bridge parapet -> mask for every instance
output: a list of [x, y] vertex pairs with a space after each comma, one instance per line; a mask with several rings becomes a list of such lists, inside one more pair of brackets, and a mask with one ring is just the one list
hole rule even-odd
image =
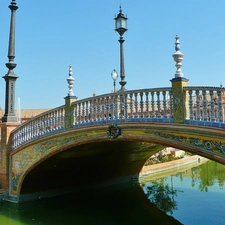
[[[99, 124], [105, 124], [129, 122], [143, 122], [174, 123], [174, 112], [175, 97], [173, 94], [172, 88], [168, 87], [164, 88], [158, 88], [134, 90], [121, 92], [110, 93], [103, 95], [96, 96], [76, 101], [71, 104], [70, 114], [67, 113], [64, 105], [43, 113], [20, 125], [12, 133], [12, 149], [15, 149], [24, 144], [32, 140], [66, 129], [74, 128], [82, 126], [93, 126]], [[182, 104], [188, 107], [184, 110], [186, 113], [184, 123], [205, 126], [225, 128], [225, 88], [219, 87], [208, 87], [204, 86], [192, 87], [184, 86], [183, 90], [188, 97], [187, 98], [188, 104]], [[71, 126], [66, 127], [67, 121], [68, 119]]]
[[71, 125], [74, 126], [87, 125], [100, 122], [107, 120], [133, 120], [138, 119], [139, 122], [141, 118], [144, 120], [148, 119], [152, 119], [152, 121], [156, 121], [163, 118], [166, 120], [173, 118], [172, 111], [172, 105], [173, 107], [172, 98], [172, 89], [168, 87], [169, 88], [161, 88], [145, 89], [111, 93], [106, 95], [102, 95], [89, 98], [72, 103], [74, 119], [74, 123]]
[[23, 123], [14, 130], [13, 130], [11, 138], [12, 138], [12, 148], [15, 149], [20, 146], [30, 141], [52, 133], [61, 131], [64, 127], [65, 121], [65, 111], [64, 106], [64, 105], [45, 112], [41, 114], [36, 116], [29, 120]]
[[[168, 87], [166, 88], [159, 88], [135, 90], [122, 92], [110, 93], [104, 95], [96, 96], [73, 102], [70, 111], [71, 115], [68, 114], [64, 106], [59, 107], [43, 113], [20, 125], [12, 133], [12, 149], [15, 149], [24, 144], [32, 140], [69, 128], [81, 126], [91, 126], [96, 124], [133, 121], [132, 122], [148, 121], [151, 122], [173, 122], [172, 105], [173, 107], [172, 98], [172, 89]], [[68, 120], [71, 122], [70, 127], [64, 127]]]
[[225, 128], [225, 88], [221, 87], [199, 86], [187, 86], [182, 89], [188, 94], [189, 101], [188, 99], [189, 114], [186, 115], [186, 119], [185, 123], [190, 124], [208, 126], [216, 127]]

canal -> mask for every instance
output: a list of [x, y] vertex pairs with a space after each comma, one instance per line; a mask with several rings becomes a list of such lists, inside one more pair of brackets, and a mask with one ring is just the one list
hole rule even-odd
[[212, 161], [207, 161], [206, 163], [165, 176], [155, 180], [150, 177], [145, 177], [145, 179], [140, 179], [140, 184], [136, 179], [122, 185], [103, 188], [94, 189], [87, 191], [82, 191], [76, 194], [31, 202], [19, 204], [15, 204], [4, 202], [0, 204], [0, 224], [5, 225], [28, 225], [35, 224], [58, 225], [100, 225], [127, 224], [131, 225], [144, 224], [183, 224], [188, 225], [225, 224], [224, 213], [225, 203], [224, 199], [225, 195], [224, 182], [225, 184], [225, 166]]

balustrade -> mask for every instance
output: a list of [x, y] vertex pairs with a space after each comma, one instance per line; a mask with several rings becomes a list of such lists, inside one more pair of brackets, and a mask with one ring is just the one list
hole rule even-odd
[[220, 122], [220, 123], [224, 122], [225, 116], [225, 88], [219, 87], [184, 87], [184, 91], [188, 91], [189, 99], [189, 108], [190, 116], [186, 115], [186, 119], [189, 120], [197, 121], [214, 122]]
[[13, 149], [14, 149], [23, 144], [29, 141], [40, 137], [46, 135], [46, 134], [55, 132], [64, 129], [64, 125], [65, 113], [64, 106], [60, 106], [62, 107], [59, 107], [43, 113], [23, 123], [15, 129], [12, 133], [12, 137]]
[[[69, 114], [73, 116], [71, 127], [87, 126], [97, 124], [115, 123], [124, 122], [168, 122], [173, 123], [173, 100], [174, 98], [172, 88], [155, 88], [151, 89], [147, 89], [110, 93], [105, 95], [97, 96], [73, 102]], [[213, 123], [224, 123], [225, 113], [225, 88], [219, 87], [190, 87], [183, 87], [183, 91], [188, 93], [187, 104], [183, 104], [190, 108], [185, 110], [186, 112], [186, 118], [185, 123], [188, 123], [202, 125], [202, 122], [208, 123], [209, 127]], [[13, 149], [31, 140], [65, 129], [65, 111], [64, 106], [59, 107], [41, 114], [23, 123], [12, 132]]]
[[[86, 99], [77, 101], [72, 104], [73, 109], [74, 121], [76, 121], [73, 126], [87, 125], [91, 122], [102, 123], [109, 120], [118, 120], [122, 121], [124, 120], [145, 119], [157, 121], [157, 119], [162, 119], [162, 121], [167, 119], [171, 119], [173, 115], [171, 111], [172, 101], [172, 93], [171, 88], [158, 88], [156, 89], [149, 89], [137, 90], [121, 92], [111, 93], [106, 95], [96, 96]], [[151, 100], [151, 104], [149, 104], [149, 93], [151, 93], [152, 98]], [[92, 118], [89, 121], [84, 118]], [[83, 115], [79, 116], [81, 111]], [[84, 111], [84, 106], [86, 108]], [[157, 99], [156, 101], [153, 99]]]

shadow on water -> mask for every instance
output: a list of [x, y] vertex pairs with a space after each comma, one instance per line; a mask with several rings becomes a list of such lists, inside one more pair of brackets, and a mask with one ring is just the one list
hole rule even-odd
[[[86, 225], [90, 224], [92, 225], [99, 224], [97, 225], [105, 224], [130, 224], [128, 225], [137, 224], [182, 224], [159, 209], [158, 210], [154, 204], [150, 202], [139, 185], [127, 184], [122, 187], [113, 187], [105, 189], [105, 188], [92, 189], [91, 191], [83, 191], [79, 193], [71, 195], [65, 195], [60, 197], [15, 205], [7, 203], [1, 203], [0, 206], [1, 213], [0, 214], [0, 221], [6, 220], [4, 224], [23, 225], [37, 224], [58, 225], [66, 224], [67, 225]], [[13, 223], [8, 222], [10, 216]]]

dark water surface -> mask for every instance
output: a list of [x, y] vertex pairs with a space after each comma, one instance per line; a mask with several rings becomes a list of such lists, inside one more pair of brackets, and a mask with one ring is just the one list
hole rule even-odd
[[127, 224], [131, 225], [154, 224], [190, 224], [194, 225], [209, 224], [225, 224], [224, 210], [225, 208], [225, 192], [224, 188], [225, 174], [225, 166], [210, 161], [202, 165], [170, 176], [156, 180], [146, 181], [140, 185], [136, 181], [132, 181], [119, 187], [115, 186], [108, 188], [94, 189], [90, 191], [84, 191], [71, 195], [66, 195], [49, 199], [20, 204], [14, 204], [5, 202], [0, 204], [0, 225], [28, 225], [35, 224], [58, 225], [95, 225]]

